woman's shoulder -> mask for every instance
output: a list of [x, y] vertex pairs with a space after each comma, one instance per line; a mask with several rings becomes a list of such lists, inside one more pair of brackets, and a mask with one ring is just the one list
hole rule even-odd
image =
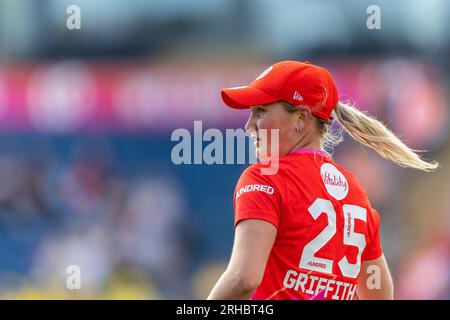
[[368, 194], [364, 186], [353, 173], [341, 165], [335, 162], [332, 163], [344, 174], [344, 175], [348, 181], [349, 184], [355, 193], [364, 199], [368, 201]]
[[280, 162], [276, 164], [274, 163], [254, 163], [248, 166], [242, 173], [240, 179], [260, 181], [275, 183], [283, 179], [283, 173], [286, 167]]

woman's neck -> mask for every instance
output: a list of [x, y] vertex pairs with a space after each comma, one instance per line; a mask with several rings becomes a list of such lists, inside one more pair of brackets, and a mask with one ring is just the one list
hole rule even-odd
[[289, 152], [291, 152], [298, 149], [314, 149], [321, 150], [321, 145], [320, 140], [316, 139], [306, 139], [306, 136], [305, 139], [302, 139], [296, 143], [293, 147]]

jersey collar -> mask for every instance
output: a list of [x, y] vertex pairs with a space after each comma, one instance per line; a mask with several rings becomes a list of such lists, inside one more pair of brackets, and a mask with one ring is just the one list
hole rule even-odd
[[323, 150], [319, 149], [303, 148], [299, 148], [288, 153], [288, 155], [297, 154], [318, 154], [325, 157], [329, 157], [329, 154], [327, 153]]

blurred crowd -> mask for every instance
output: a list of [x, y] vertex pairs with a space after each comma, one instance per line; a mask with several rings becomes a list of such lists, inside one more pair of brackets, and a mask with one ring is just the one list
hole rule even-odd
[[[186, 224], [188, 210], [184, 192], [179, 183], [170, 173], [150, 167], [125, 171], [115, 167], [114, 160], [102, 151], [84, 149], [70, 159], [61, 160], [48, 145], [48, 150], [38, 150], [33, 153], [9, 152], [0, 155], [0, 278], [2, 296], [6, 298], [40, 296], [62, 297], [75, 294], [66, 288], [67, 270], [70, 265], [77, 265], [81, 271], [81, 296], [127, 297], [126, 287], [133, 286], [134, 297], [146, 298], [189, 297], [188, 275], [192, 250]], [[113, 290], [117, 285], [119, 291]], [[126, 284], [124, 288], [119, 285]]]

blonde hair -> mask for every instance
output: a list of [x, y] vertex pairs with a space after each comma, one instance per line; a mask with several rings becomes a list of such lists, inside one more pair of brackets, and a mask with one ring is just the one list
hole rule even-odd
[[[360, 111], [350, 104], [338, 102], [335, 107], [332, 113], [333, 117], [351, 137], [360, 143], [374, 150], [382, 157], [389, 160], [402, 167], [412, 168], [428, 172], [434, 170], [439, 166], [438, 162], [428, 162], [423, 160], [416, 152], [424, 152], [420, 150], [413, 150], [404, 143], [389, 129], [384, 124]], [[322, 135], [325, 145], [337, 145], [342, 139], [339, 133], [331, 132], [329, 127], [323, 121], [319, 126], [321, 129]]]
[[[423, 160], [416, 152], [424, 152], [420, 150], [414, 150], [410, 148], [397, 137], [394, 133], [378, 120], [365, 114], [357, 109], [351, 103], [338, 102], [334, 108], [332, 114], [332, 118], [340, 124], [340, 128], [333, 127], [332, 123], [327, 123], [325, 120], [315, 117], [321, 137], [321, 148], [332, 155], [335, 146], [343, 141], [342, 128], [354, 139], [360, 143], [374, 150], [382, 157], [393, 162], [401, 167], [418, 169], [428, 172], [436, 169], [440, 166], [438, 162], [428, 162]], [[287, 111], [294, 112], [304, 108], [311, 110], [308, 106], [294, 106], [282, 101]]]

